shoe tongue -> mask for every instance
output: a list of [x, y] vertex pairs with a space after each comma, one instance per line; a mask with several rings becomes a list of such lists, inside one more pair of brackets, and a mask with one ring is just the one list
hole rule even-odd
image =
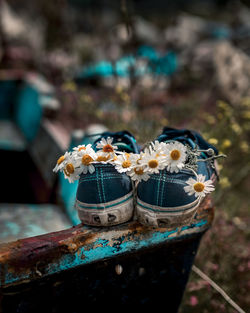
[[156, 139], [160, 142], [164, 142], [167, 143], [171, 142], [176, 141], [180, 142], [184, 144], [189, 144], [193, 149], [195, 146], [195, 145], [194, 141], [190, 138], [183, 136], [174, 136], [173, 138], [169, 138], [169, 136], [165, 134], [161, 135]]
[[102, 139], [100, 138], [107, 138], [109, 137], [113, 139], [113, 140], [112, 144], [116, 146], [117, 146], [119, 151], [124, 151], [130, 153], [128, 152], [138, 153], [139, 149], [138, 148], [135, 140], [133, 136], [127, 131], [119, 131], [121, 132], [116, 132], [114, 133], [110, 132], [106, 132], [102, 134], [98, 140], [96, 140], [95, 145]]
[[134, 152], [132, 147], [127, 144], [126, 144], [122, 142], [114, 142], [114, 145], [117, 146], [119, 151], [124, 151], [129, 153], [130, 152]]

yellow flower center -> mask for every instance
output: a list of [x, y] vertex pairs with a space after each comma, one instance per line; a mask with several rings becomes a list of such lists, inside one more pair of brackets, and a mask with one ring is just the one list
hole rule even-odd
[[138, 164], [140, 164], [141, 158], [142, 157], [138, 158], [139, 159], [135, 162]]
[[198, 182], [196, 183], [195, 183], [193, 187], [196, 192], [202, 192], [204, 190], [205, 186], [203, 183], [199, 182]]
[[86, 150], [86, 147], [82, 146], [84, 147], [80, 147], [78, 150], [78, 151], [85, 150]]
[[65, 168], [65, 171], [64, 171], [67, 176], [69, 176], [74, 173], [74, 167], [72, 163], [68, 163]]
[[111, 153], [109, 152], [114, 152], [114, 151], [113, 147], [109, 144], [108, 144], [103, 147], [103, 151], [106, 152]]
[[109, 156], [100, 156], [102, 155], [98, 156], [96, 160], [99, 162], [105, 161], [104, 162], [108, 160], [109, 158]]
[[62, 156], [57, 160], [57, 164], [59, 165], [66, 159], [64, 158], [66, 157]]
[[90, 164], [93, 160], [93, 158], [89, 155], [87, 154], [83, 156], [82, 159], [82, 164], [86, 166]]
[[123, 162], [122, 165], [123, 168], [127, 168], [131, 166], [131, 161], [127, 160]]
[[181, 154], [179, 150], [172, 150], [170, 154], [170, 157], [174, 160], [176, 161], [177, 160], [180, 158]]
[[130, 154], [126, 152], [125, 151], [125, 155], [128, 160], [130, 158]]
[[156, 168], [158, 165], [159, 164], [157, 160], [156, 159], [152, 159], [154, 160], [150, 160], [148, 163], [148, 166], [151, 168]]
[[134, 168], [134, 170], [135, 174], [139, 175], [143, 175], [144, 173], [144, 172], [143, 168]]

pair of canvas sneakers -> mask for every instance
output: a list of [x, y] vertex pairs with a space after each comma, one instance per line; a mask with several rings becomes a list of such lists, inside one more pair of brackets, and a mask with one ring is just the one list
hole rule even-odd
[[[99, 154], [99, 162], [93, 162], [94, 169], [80, 173], [79, 178], [75, 206], [78, 211], [79, 218], [85, 224], [95, 226], [108, 226], [120, 224], [135, 218], [144, 225], [159, 227], [177, 226], [188, 223], [194, 215], [201, 202], [214, 188], [218, 175], [215, 164], [215, 159], [219, 156], [216, 148], [205, 141], [199, 133], [190, 130], [165, 127], [160, 135], [144, 149], [140, 149], [133, 135], [126, 131], [112, 133], [104, 131], [94, 143], [91, 149]], [[114, 152], [115, 156], [111, 162], [107, 162], [107, 152], [109, 156]], [[132, 160], [136, 156], [136, 165], [131, 166]], [[86, 152], [80, 156], [83, 159]]]
[[[56, 170], [63, 170], [66, 178], [75, 173], [74, 179], [79, 179], [75, 204], [80, 219], [84, 224], [94, 226], [110, 226], [120, 224], [135, 218], [144, 225], [156, 227], [169, 227], [187, 224], [192, 220], [201, 202], [214, 188], [218, 175], [216, 168], [216, 158], [219, 157], [217, 149], [204, 140], [199, 133], [186, 129], [177, 129], [165, 127], [160, 135], [143, 149], [139, 147], [133, 135], [126, 131], [114, 132], [103, 132], [92, 145], [86, 145], [75, 147], [73, 155], [75, 161], [70, 163], [66, 156], [61, 158], [61, 162], [57, 162]], [[65, 166], [61, 166], [63, 160]]]

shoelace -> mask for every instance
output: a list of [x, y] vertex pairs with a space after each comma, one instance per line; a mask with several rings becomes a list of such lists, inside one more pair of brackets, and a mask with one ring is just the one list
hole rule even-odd
[[209, 157], [204, 159], [198, 159], [197, 157], [197, 162], [209, 162], [211, 167], [214, 169], [216, 176], [217, 180], [219, 180], [219, 174], [214, 162], [217, 159], [221, 158], [225, 158], [228, 157], [224, 154], [219, 154], [215, 155], [215, 153], [213, 149], [211, 148], [206, 149], [208, 150], [201, 150], [197, 149], [197, 152], [200, 153], [207, 153]]

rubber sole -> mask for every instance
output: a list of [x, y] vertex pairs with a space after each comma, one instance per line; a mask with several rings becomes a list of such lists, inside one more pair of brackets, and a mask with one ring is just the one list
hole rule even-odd
[[82, 223], [87, 225], [94, 226], [111, 226], [120, 224], [124, 223], [128, 221], [133, 217], [134, 211], [134, 204], [133, 193], [131, 192], [123, 197], [110, 202], [95, 204], [89, 204], [81, 202], [77, 199], [75, 203], [75, 207], [78, 211], [78, 216]]
[[197, 208], [199, 204], [198, 199], [190, 204], [185, 206], [177, 207], [170, 208], [172, 207], [165, 208], [167, 207], [161, 207], [148, 204], [138, 199], [136, 206], [136, 215], [139, 222], [144, 225], [152, 227], [176, 227], [184, 225], [189, 223]]

